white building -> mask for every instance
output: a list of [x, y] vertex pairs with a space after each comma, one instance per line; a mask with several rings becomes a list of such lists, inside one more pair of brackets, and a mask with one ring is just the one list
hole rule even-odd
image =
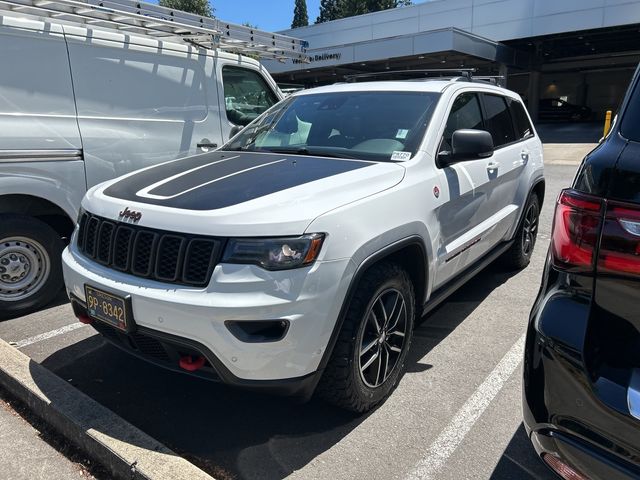
[[476, 67], [481, 75], [507, 74], [507, 85], [529, 100], [529, 108], [535, 115], [539, 98], [562, 98], [576, 104], [590, 106], [599, 118], [605, 110], [615, 109], [640, 58], [640, 0], [430, 0], [419, 4], [310, 26], [284, 32], [309, 41], [310, 64], [269, 62], [267, 66], [278, 81], [301, 84], [309, 86], [341, 81], [349, 74], [389, 70]]

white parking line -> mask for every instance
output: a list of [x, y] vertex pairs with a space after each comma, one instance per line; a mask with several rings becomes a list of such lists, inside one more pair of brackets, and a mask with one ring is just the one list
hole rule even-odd
[[88, 326], [79, 322], [71, 324], [58, 329], [43, 333], [20, 341], [15, 342], [14, 346], [18, 348], [22, 348], [32, 344], [40, 342], [57, 336], [62, 335], [80, 328]]
[[426, 454], [407, 477], [407, 480], [429, 480], [437, 477], [437, 473], [462, 442], [467, 434], [502, 388], [508, 379], [519, 365], [522, 358], [525, 338], [524, 333], [505, 355], [489, 375], [460, 409], [427, 450]]

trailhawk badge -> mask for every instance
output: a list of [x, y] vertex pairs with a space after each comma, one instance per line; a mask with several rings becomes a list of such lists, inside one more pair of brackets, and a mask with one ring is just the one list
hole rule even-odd
[[132, 211], [127, 206], [124, 210], [119, 212], [119, 218], [122, 219], [126, 220], [128, 219], [135, 223], [139, 221], [142, 216], [142, 212]]

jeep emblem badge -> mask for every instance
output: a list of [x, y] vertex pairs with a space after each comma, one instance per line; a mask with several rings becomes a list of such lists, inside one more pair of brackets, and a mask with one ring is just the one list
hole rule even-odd
[[433, 191], [434, 196], [437, 198], [439, 198], [440, 192], [440, 190], [438, 186], [434, 186]]
[[124, 219], [128, 219], [134, 222], [138, 222], [141, 218], [142, 216], [142, 212], [132, 211], [127, 206], [124, 210], [119, 212], [119, 218]]

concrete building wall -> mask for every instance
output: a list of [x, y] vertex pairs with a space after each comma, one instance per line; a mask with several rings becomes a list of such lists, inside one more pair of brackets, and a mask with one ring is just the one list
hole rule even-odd
[[309, 41], [311, 50], [321, 50], [329, 47], [405, 35], [448, 27], [456, 27], [492, 40], [501, 41], [572, 31], [640, 23], [640, 0], [431, 0], [413, 6], [384, 11], [310, 26], [284, 32]]

